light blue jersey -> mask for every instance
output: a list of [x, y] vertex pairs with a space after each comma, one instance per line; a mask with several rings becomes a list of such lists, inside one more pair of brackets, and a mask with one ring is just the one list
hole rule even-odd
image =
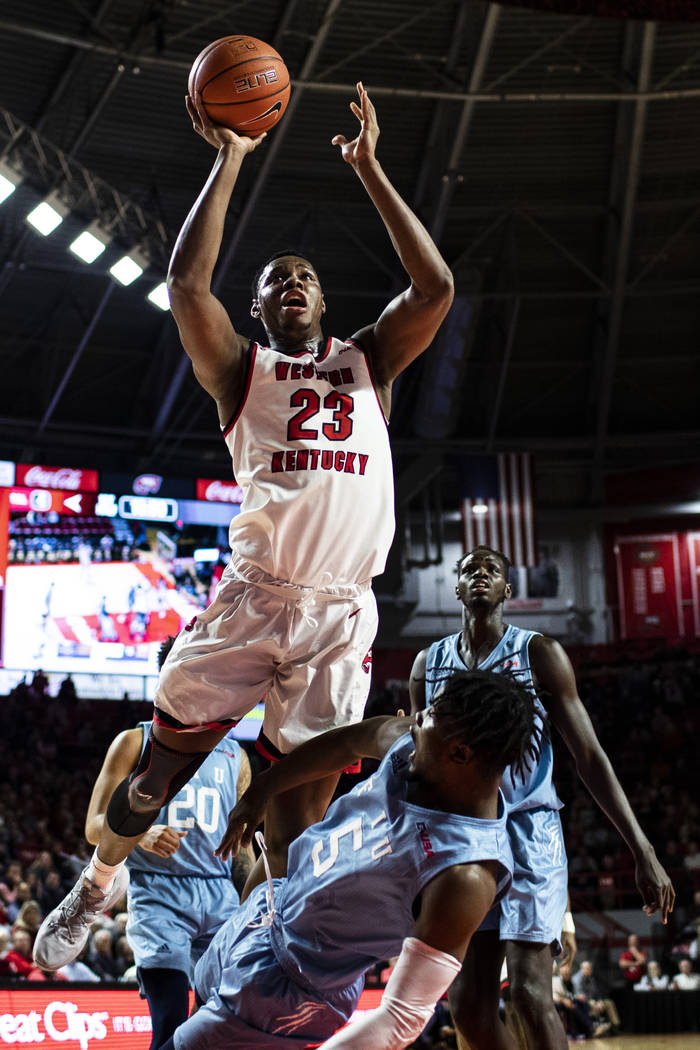
[[[509, 766], [504, 772], [501, 785], [509, 812], [540, 808], [559, 810], [562, 806], [552, 782], [553, 766], [553, 754], [551, 741], [548, 737], [543, 743], [539, 761], [535, 764], [531, 758], [522, 775], [513, 775]], [[529, 641], [539, 633], [507, 625], [505, 632], [499, 643], [478, 666], [478, 671], [510, 672], [516, 681], [529, 689], [534, 696], [539, 725], [547, 721], [547, 714], [535, 691], [529, 658]], [[431, 644], [427, 652], [425, 689], [426, 703], [430, 703], [446, 674], [455, 670], [468, 671], [459, 651], [460, 634], [456, 633]]]
[[275, 879], [271, 914], [265, 886], [260, 886], [221, 929], [196, 969], [196, 990], [205, 1005], [175, 1032], [177, 1050], [226, 1046], [297, 1047], [325, 1040], [351, 1016], [361, 991], [365, 972], [376, 962], [399, 954], [404, 938], [411, 935], [415, 925], [414, 902], [427, 883], [442, 870], [460, 863], [498, 861], [497, 899], [508, 891], [512, 861], [506, 828], [504, 799], [500, 798], [498, 819], [484, 820], [424, 808], [408, 801], [407, 775], [413, 744], [410, 734], [403, 735], [391, 748], [374, 775], [334, 802], [323, 820], [307, 829], [290, 846], [287, 879]]
[[[189, 832], [181, 840], [179, 848], [172, 857], [164, 858], [138, 847], [129, 856], [127, 863], [132, 875], [136, 872], [159, 873], [167, 876], [230, 877], [230, 865], [213, 855], [226, 830], [229, 812], [235, 806], [237, 798], [236, 787], [241, 766], [241, 748], [237, 741], [228, 736], [218, 743], [190, 780], [160, 811], [154, 823], [166, 825], [177, 830]], [[138, 724], [143, 732], [142, 754], [145, 747], [151, 722], [143, 722]]]
[[[238, 895], [231, 881], [231, 867], [213, 855], [227, 826], [229, 812], [237, 802], [237, 786], [242, 758], [241, 746], [231, 737], [221, 740], [193, 777], [159, 813], [155, 823], [187, 831], [175, 853], [167, 859], [137, 847], [127, 859], [130, 875], [128, 898], [129, 916], [126, 933], [139, 969], [165, 968], [180, 970], [192, 978], [194, 966], [224, 922], [239, 905]], [[151, 722], [140, 723], [144, 748]]]
[[[529, 761], [522, 775], [513, 775], [509, 766], [504, 772], [500, 785], [508, 808], [508, 832], [514, 859], [513, 881], [509, 894], [489, 912], [480, 929], [499, 931], [500, 939], [551, 944], [556, 955], [567, 898], [567, 864], [559, 811], [562, 806], [552, 782], [553, 756], [551, 740], [547, 737], [543, 742], [539, 762]], [[540, 725], [547, 721], [547, 714], [535, 691], [529, 656], [529, 642], [538, 633], [506, 624], [506, 631], [499, 643], [478, 666], [479, 670], [511, 673], [514, 679], [533, 693]], [[426, 702], [430, 701], [445, 675], [455, 670], [468, 670], [459, 652], [460, 633], [443, 638], [429, 647], [426, 662]]]

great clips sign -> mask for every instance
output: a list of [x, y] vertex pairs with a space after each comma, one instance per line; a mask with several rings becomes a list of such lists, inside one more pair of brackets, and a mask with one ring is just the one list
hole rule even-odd
[[16, 464], [15, 486], [33, 489], [40, 488], [59, 490], [65, 490], [87, 492], [98, 492], [98, 472], [94, 470], [87, 470], [65, 467], [52, 467], [35, 464]]
[[211, 479], [197, 479], [197, 485], [196, 496], [197, 500], [241, 504], [243, 500], [243, 490], [234, 480], [226, 481]]

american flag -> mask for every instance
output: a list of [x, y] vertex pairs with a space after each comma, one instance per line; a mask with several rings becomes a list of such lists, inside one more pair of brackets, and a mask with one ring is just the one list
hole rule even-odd
[[532, 455], [525, 453], [506, 453], [493, 457], [497, 497], [476, 490], [463, 498], [461, 508], [464, 532], [465, 552], [481, 544], [487, 545], [506, 554], [514, 566], [519, 567], [537, 565], [532, 490]]

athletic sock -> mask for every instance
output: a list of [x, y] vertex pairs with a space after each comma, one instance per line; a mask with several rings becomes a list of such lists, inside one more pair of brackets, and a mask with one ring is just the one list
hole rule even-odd
[[106, 893], [111, 889], [116, 875], [124, 864], [124, 860], [115, 865], [109, 865], [103, 862], [98, 856], [96, 848], [86, 870], [86, 877], [95, 883]]

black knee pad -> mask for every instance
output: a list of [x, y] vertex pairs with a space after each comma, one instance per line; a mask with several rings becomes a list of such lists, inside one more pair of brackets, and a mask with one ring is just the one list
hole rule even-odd
[[106, 811], [106, 821], [113, 832], [125, 837], [132, 837], [144, 833], [155, 820], [159, 811], [191, 778], [210, 752], [185, 753], [171, 749], [156, 740], [151, 727], [146, 745], [137, 767], [117, 788], [113, 794]]

